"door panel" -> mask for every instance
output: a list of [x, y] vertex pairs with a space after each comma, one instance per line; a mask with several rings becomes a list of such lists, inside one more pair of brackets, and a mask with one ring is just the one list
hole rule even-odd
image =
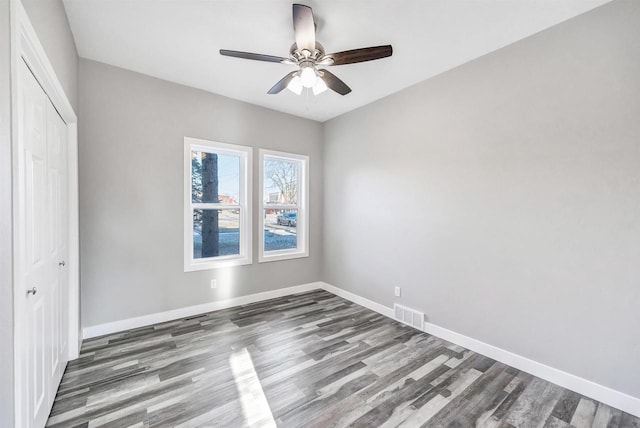
[[29, 250], [28, 262], [31, 268], [42, 267], [44, 256], [44, 218], [42, 214], [45, 208], [45, 198], [46, 192], [44, 188], [45, 178], [45, 149], [44, 142], [45, 136], [44, 132], [45, 118], [43, 106], [35, 105], [35, 102], [44, 102], [44, 98], [39, 99], [35, 98], [32, 104], [28, 106], [25, 116], [25, 122], [26, 126], [25, 133], [25, 150], [26, 172], [26, 237]]
[[33, 426], [38, 426], [38, 421], [45, 420], [48, 412], [47, 405], [48, 394], [47, 375], [47, 358], [46, 345], [42, 342], [45, 335], [45, 310], [44, 299], [40, 298], [33, 306], [30, 315], [28, 334], [29, 343], [33, 345], [29, 353], [29, 364], [33, 373], [28, 382], [28, 386], [31, 390], [29, 397], [29, 415], [35, 422]]

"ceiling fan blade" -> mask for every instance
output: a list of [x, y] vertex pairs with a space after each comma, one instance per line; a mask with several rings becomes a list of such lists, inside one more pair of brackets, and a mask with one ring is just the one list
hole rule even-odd
[[341, 80], [333, 74], [327, 70], [321, 69], [322, 75], [321, 77], [329, 89], [330, 89], [344, 96], [351, 92], [351, 89]]
[[293, 4], [293, 24], [296, 43], [298, 50], [302, 50], [305, 49], [312, 53], [314, 52], [316, 46], [315, 33], [316, 28], [313, 13], [311, 7], [299, 4]]
[[287, 58], [261, 54], [252, 53], [222, 49], [219, 51], [221, 55], [245, 59], [278, 63], [285, 63], [290, 60]]
[[375, 60], [391, 56], [393, 52], [391, 45], [383, 45], [385, 46], [380, 46], [349, 50], [326, 55], [333, 58], [333, 65], [342, 65], [368, 61]]
[[276, 94], [280, 92], [285, 89], [294, 77], [298, 72], [299, 71], [294, 71], [288, 74], [275, 84], [268, 92], [268, 94]]

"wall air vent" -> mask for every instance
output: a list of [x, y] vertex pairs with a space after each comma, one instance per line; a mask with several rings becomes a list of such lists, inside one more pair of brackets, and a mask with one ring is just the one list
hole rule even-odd
[[424, 327], [424, 313], [415, 310], [398, 304], [394, 304], [394, 311], [395, 319], [401, 322], [423, 331]]

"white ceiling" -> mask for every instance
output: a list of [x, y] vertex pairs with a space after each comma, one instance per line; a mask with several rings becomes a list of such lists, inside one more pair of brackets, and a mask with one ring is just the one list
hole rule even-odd
[[330, 52], [384, 44], [393, 44], [393, 57], [371, 62], [332, 67], [331, 71], [351, 87], [353, 92], [343, 97], [331, 91], [319, 95], [297, 96], [286, 90], [277, 95], [268, 95], [267, 90], [294, 67], [219, 56], [220, 48], [267, 54], [286, 57], [293, 40], [291, 0], [63, 0], [80, 56], [306, 118], [324, 121], [398, 91], [606, 3], [611, 0], [318, 0], [302, 2], [313, 8], [317, 24], [317, 39]]

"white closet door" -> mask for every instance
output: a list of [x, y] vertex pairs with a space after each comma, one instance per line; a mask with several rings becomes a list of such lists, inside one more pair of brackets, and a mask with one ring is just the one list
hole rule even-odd
[[24, 201], [24, 215], [23, 220], [24, 229], [22, 253], [22, 269], [25, 299], [24, 316], [26, 331], [24, 344], [26, 389], [25, 394], [28, 423], [29, 428], [43, 426], [49, 410], [48, 406], [50, 385], [47, 379], [49, 371], [49, 347], [47, 329], [49, 315], [48, 311], [50, 295], [48, 284], [47, 223], [47, 202], [46, 115], [47, 97], [24, 64], [22, 64], [22, 153], [22, 165]]
[[50, 345], [52, 352], [51, 357], [50, 376], [53, 381], [51, 385], [51, 393], [54, 398], [67, 361], [67, 335], [68, 303], [67, 268], [66, 270], [68, 232], [67, 227], [67, 164], [66, 151], [67, 129], [64, 122], [47, 98], [47, 152], [49, 219], [48, 254], [48, 266], [50, 270], [48, 277], [51, 293], [51, 309], [49, 321]]
[[21, 349], [22, 406], [26, 412], [23, 417], [22, 425], [29, 428], [45, 426], [59, 382], [67, 362], [66, 329], [68, 294], [66, 260], [68, 248], [67, 239], [67, 199], [66, 126], [26, 65], [21, 62], [19, 96], [21, 101], [18, 162], [19, 210], [16, 221], [18, 228], [16, 244], [19, 256], [17, 273], [20, 277], [20, 284], [24, 286], [21, 295], [24, 300], [21, 310], [16, 316], [21, 317], [19, 324], [24, 330], [16, 332]]

